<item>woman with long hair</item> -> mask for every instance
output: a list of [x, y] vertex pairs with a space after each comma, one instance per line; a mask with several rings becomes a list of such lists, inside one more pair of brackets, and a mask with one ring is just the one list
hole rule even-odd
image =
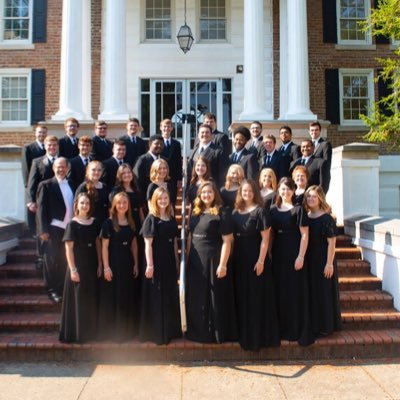
[[92, 215], [101, 225], [108, 216], [109, 202], [109, 189], [104, 183], [100, 181], [103, 173], [103, 167], [101, 161], [91, 161], [86, 168], [85, 180], [78, 187], [75, 193], [75, 197], [80, 193], [87, 193], [93, 205], [93, 210]]
[[76, 197], [74, 203], [74, 217], [68, 224], [64, 234], [64, 238], [68, 268], [66, 273], [62, 306], [59, 339], [64, 342], [85, 342], [96, 338], [97, 328], [97, 292], [98, 278], [102, 273], [102, 263], [100, 241], [99, 237], [100, 225], [91, 215], [92, 207], [91, 199], [87, 193], [79, 193]]
[[331, 209], [326, 201], [323, 189], [319, 186], [314, 185], [308, 188], [305, 194], [305, 207], [308, 212], [309, 224], [309, 241], [306, 256], [308, 268], [311, 314], [311, 322], [313, 333], [318, 336], [327, 336], [333, 332], [341, 329], [341, 319], [337, 265], [335, 261], [336, 224], [331, 214]]
[[272, 278], [271, 262], [268, 257], [268, 253], [270, 233], [270, 225], [269, 214], [265, 208], [257, 185], [254, 181], [244, 180], [239, 188], [232, 217], [234, 232], [234, 245], [232, 261], [233, 265], [239, 334], [239, 343], [244, 350], [257, 350], [261, 347], [270, 346], [278, 346], [280, 342], [274, 288]]
[[170, 340], [181, 336], [180, 320], [179, 297], [177, 282], [178, 278], [179, 262], [177, 238], [179, 234], [178, 227], [172, 212], [172, 205], [170, 201], [170, 195], [167, 189], [162, 186], [154, 190], [150, 204], [149, 213], [144, 222], [141, 232], [144, 238], [146, 266], [144, 274], [141, 295], [141, 309], [140, 340], [150, 340], [160, 345], [169, 343]]
[[190, 205], [193, 205], [195, 199], [196, 199], [199, 186], [204, 182], [212, 180], [209, 162], [204, 156], [200, 155], [195, 162], [194, 165], [188, 188], [187, 187], [186, 195], [189, 201]]
[[135, 224], [132, 217], [128, 195], [121, 191], [114, 196], [110, 211], [110, 218], [104, 222], [101, 230], [104, 277], [100, 291], [99, 308], [99, 333], [101, 338], [123, 340], [129, 339], [135, 336], [138, 330], [138, 315], [139, 311], [137, 278], [139, 273], [138, 262], [138, 254]]
[[154, 192], [157, 188], [162, 187], [168, 190], [171, 195], [172, 186], [170, 185], [169, 168], [168, 162], [161, 158], [154, 161], [151, 166], [150, 171], [150, 183], [147, 190], [146, 199], [148, 204], [148, 208], [150, 208], [151, 199]]
[[243, 168], [238, 164], [232, 164], [228, 169], [226, 176], [225, 185], [220, 189], [220, 193], [224, 207], [228, 207], [231, 211], [233, 209], [237, 193], [242, 181], [245, 179], [245, 174]]
[[275, 201], [276, 194], [277, 188], [277, 179], [274, 170], [270, 168], [263, 168], [260, 173], [259, 178], [259, 185], [261, 194], [264, 204], [265, 210], [269, 211], [271, 206]]
[[307, 214], [303, 206], [294, 204], [296, 187], [292, 178], [284, 177], [279, 181], [276, 202], [270, 209], [271, 225], [274, 236], [272, 248], [272, 255], [273, 271], [277, 301], [278, 316], [281, 339], [292, 341], [298, 341], [300, 345], [309, 345], [315, 340], [311, 331], [309, 305], [308, 282], [308, 273], [305, 258], [308, 243], [309, 225]]
[[233, 233], [230, 215], [222, 210], [222, 203], [215, 183], [207, 181], [200, 185], [189, 222], [188, 250], [187, 248], [188, 262], [186, 276], [187, 339], [200, 342], [217, 342], [232, 341], [237, 339], [237, 332], [233, 292], [232, 272], [228, 268], [228, 260], [232, 245]]
[[308, 169], [303, 165], [299, 165], [294, 168], [294, 169], [292, 173], [292, 178], [294, 181], [296, 185], [295, 196], [295, 204], [303, 205], [304, 195], [305, 192], [308, 185], [309, 175]]

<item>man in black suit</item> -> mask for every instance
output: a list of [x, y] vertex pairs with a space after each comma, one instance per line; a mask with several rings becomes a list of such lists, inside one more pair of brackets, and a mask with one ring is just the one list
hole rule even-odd
[[302, 157], [299, 158], [291, 163], [290, 170], [290, 175], [296, 166], [300, 165], [304, 165], [307, 169], [309, 173], [308, 186], [316, 185], [321, 186], [326, 194], [329, 188], [330, 175], [327, 161], [321, 158], [316, 158], [313, 154], [314, 148], [313, 143], [310, 139], [302, 140], [301, 149]]
[[285, 175], [284, 160], [280, 152], [276, 150], [276, 140], [275, 136], [271, 134], [266, 134], [263, 139], [263, 147], [260, 153], [259, 163], [260, 165], [260, 169], [269, 168], [273, 170], [276, 176], [278, 182]]
[[314, 121], [309, 124], [309, 131], [314, 147], [314, 156], [317, 158], [321, 158], [327, 161], [330, 170], [331, 165], [332, 153], [332, 147], [330, 141], [324, 140], [321, 136], [321, 126], [318, 121]]
[[141, 155], [137, 160], [133, 171], [136, 178], [139, 189], [144, 196], [146, 195], [148, 187], [150, 183], [150, 171], [152, 163], [157, 159], [163, 158], [161, 155], [163, 151], [164, 147], [164, 141], [162, 135], [152, 135], [149, 139], [149, 151]]
[[92, 161], [90, 155], [92, 148], [92, 139], [88, 136], [83, 136], [79, 138], [78, 145], [79, 151], [79, 155], [75, 157], [70, 160], [70, 169], [68, 174], [68, 178], [73, 182], [76, 187], [84, 181], [86, 172], [86, 168], [90, 161]]
[[278, 150], [281, 154], [283, 159], [283, 176], [290, 176], [289, 174], [290, 164], [301, 156], [300, 146], [296, 145], [292, 140], [292, 129], [286, 125], [281, 127], [279, 133], [282, 144]]
[[66, 134], [64, 137], [59, 140], [59, 153], [60, 157], [65, 157], [68, 159], [75, 157], [79, 154], [78, 143], [78, 138], [77, 136], [79, 127], [79, 123], [77, 119], [73, 118], [69, 118], [64, 122], [64, 126]]
[[125, 160], [130, 164], [133, 169], [137, 160], [140, 156], [146, 153], [147, 147], [145, 142], [139, 135], [141, 129], [139, 120], [136, 118], [130, 118], [126, 126], [127, 134], [120, 138], [125, 142], [126, 148], [126, 153]]
[[246, 147], [250, 152], [254, 153], [258, 160], [259, 156], [260, 158], [260, 153], [263, 147], [262, 125], [261, 122], [257, 121], [253, 121], [250, 126], [251, 140], [249, 140], [246, 146]]
[[111, 157], [112, 155], [112, 149], [113, 145], [112, 142], [107, 139], [107, 131], [108, 127], [106, 121], [95, 121], [95, 134], [92, 138], [92, 147], [91, 156], [93, 160], [101, 161], [101, 162]]
[[239, 126], [234, 130], [233, 135], [233, 143], [235, 151], [229, 156], [230, 164], [239, 164], [243, 168], [245, 175], [246, 179], [257, 180], [259, 170], [259, 166], [258, 161], [256, 155], [245, 148], [246, 143], [250, 140], [251, 135], [249, 130], [244, 126]]
[[212, 129], [209, 125], [203, 124], [199, 125], [198, 138], [198, 147], [193, 149], [188, 161], [188, 176], [190, 177], [195, 162], [200, 155], [204, 156], [209, 161], [211, 174], [218, 187], [224, 186], [225, 178], [229, 163], [229, 158], [224, 153], [221, 147], [212, 142], [213, 138]]
[[44, 258], [44, 280], [48, 291], [48, 295], [50, 299], [57, 303], [61, 302], [64, 282], [67, 265], [65, 253], [65, 248], [62, 240], [66, 226], [73, 216], [74, 185], [66, 179], [68, 168], [68, 160], [63, 157], [58, 157], [53, 164], [54, 177], [40, 183], [38, 188], [37, 201], [38, 205], [37, 216], [38, 225], [37, 228], [39, 237], [43, 244]]
[[[30, 170], [32, 165], [32, 161], [36, 158], [43, 157], [46, 153], [44, 142], [48, 131], [46, 126], [42, 125], [36, 125], [34, 131], [35, 137], [35, 141], [31, 143], [24, 146], [22, 150], [22, 157], [21, 162], [23, 179], [25, 188], [27, 188], [28, 181]], [[31, 235], [36, 235], [36, 228], [35, 213], [28, 210], [27, 217], [29, 230]]]
[[161, 156], [167, 160], [169, 168], [170, 183], [171, 191], [170, 195], [172, 204], [176, 203], [177, 192], [178, 188], [181, 184], [182, 178], [182, 160], [181, 147], [180, 142], [171, 137], [173, 129], [172, 121], [169, 119], [165, 119], [160, 122], [160, 129], [164, 142], [164, 147]]
[[126, 153], [126, 148], [125, 143], [122, 139], [117, 139], [113, 144], [113, 155], [108, 159], [103, 161], [103, 165], [104, 171], [103, 176], [101, 180], [105, 183], [109, 190], [112, 190], [115, 185], [117, 171], [120, 165], [121, 165], [125, 162], [124, 158]]

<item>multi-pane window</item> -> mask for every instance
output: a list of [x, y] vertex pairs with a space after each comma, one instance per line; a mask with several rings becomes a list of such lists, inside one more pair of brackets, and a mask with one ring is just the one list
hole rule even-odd
[[171, 0], [146, 0], [145, 15], [145, 38], [150, 40], [155, 39], [171, 39]]
[[360, 71], [356, 71], [352, 72], [347, 70], [340, 70], [341, 112], [341, 123], [346, 124], [363, 124], [359, 114], [369, 115], [372, 103], [374, 99], [373, 74], [372, 70]]
[[2, 28], [2, 41], [26, 41], [30, 39], [30, 0], [4, 0], [0, 1], [0, 5], [2, 5], [2, 22], [1, 20]]
[[29, 122], [29, 78], [28, 74], [19, 76], [12, 74], [0, 74], [0, 109], [1, 123], [14, 124], [21, 124]]
[[226, 7], [225, 0], [200, 0], [200, 36], [201, 40], [226, 40]]
[[370, 12], [370, 7], [369, 0], [338, 0], [338, 32], [339, 42], [353, 44], [364, 44], [372, 42], [369, 32], [363, 31], [359, 23], [365, 21]]

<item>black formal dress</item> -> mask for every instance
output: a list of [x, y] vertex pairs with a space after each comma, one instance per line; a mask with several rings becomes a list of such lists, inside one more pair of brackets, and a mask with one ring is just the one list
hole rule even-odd
[[197, 192], [199, 187], [200, 186], [195, 183], [194, 184], [190, 184], [186, 191], [186, 195], [189, 202], [192, 207], [193, 207], [194, 200], [195, 200], [197, 196]]
[[264, 208], [258, 207], [251, 212], [242, 214], [235, 210], [232, 215], [235, 236], [233, 256], [233, 264], [239, 333], [239, 344], [246, 350], [257, 350], [261, 347], [270, 346], [278, 346], [280, 343], [274, 287], [273, 283], [271, 262], [266, 258], [263, 272], [259, 277], [254, 270], [258, 259], [261, 242], [261, 232], [269, 228], [270, 224], [268, 214]]
[[238, 190], [239, 189], [233, 190], [229, 190], [224, 187], [223, 186], [220, 190], [220, 194], [223, 202], [224, 207], [225, 207], [231, 210], [235, 207], [234, 206]]
[[[155, 183], [151, 182], [148, 187], [147, 189], [146, 200], [150, 202], [153, 195], [155, 190], [160, 187], [157, 183]], [[171, 192], [174, 190], [174, 184], [169, 181], [168, 180], [166, 187], [167, 185], [167, 189], [170, 195], [170, 199], [172, 196]], [[172, 202], [173, 204], [172, 200], [171, 198], [171, 204]]]
[[73, 220], [68, 224], [64, 234], [63, 241], [72, 241], [75, 263], [80, 279], [80, 283], [72, 282], [70, 271], [67, 267], [65, 279], [64, 292], [61, 315], [61, 323], [59, 337], [60, 341], [67, 342], [85, 342], [96, 338], [97, 330], [97, 310], [98, 280], [97, 275], [98, 261], [96, 247], [96, 238], [98, 237], [101, 225], [94, 219], [91, 225], [85, 225]]
[[[96, 218], [97, 221], [101, 224], [108, 218], [109, 214], [109, 190], [104, 183], [102, 188], [96, 188], [96, 196], [92, 199], [93, 205], [93, 211], [92, 216]], [[79, 185], [75, 193], [75, 197], [80, 193], [87, 193], [87, 186], [86, 182]]]
[[270, 210], [271, 224], [274, 236], [272, 250], [273, 273], [277, 298], [277, 304], [279, 324], [281, 339], [292, 341], [298, 341], [300, 345], [308, 345], [314, 342], [314, 337], [311, 331], [311, 326], [309, 304], [308, 275], [307, 263], [305, 261], [303, 268], [297, 272], [295, 269], [295, 261], [299, 253], [301, 234], [299, 228], [304, 226], [308, 226], [308, 218], [304, 209], [299, 206], [295, 206], [289, 211], [279, 211], [275, 204]]
[[101, 232], [101, 238], [109, 239], [109, 263], [114, 278], [109, 282], [103, 279], [101, 283], [99, 299], [99, 321], [98, 326], [99, 338], [104, 339], [127, 340], [137, 335], [138, 331], [139, 301], [138, 278], [135, 279], [133, 273], [134, 261], [131, 249], [131, 244], [135, 237], [136, 231], [131, 229], [128, 225], [119, 227], [119, 231], [116, 231], [113, 227], [111, 219], [107, 219], [103, 224]]
[[216, 271], [219, 264], [222, 244], [222, 235], [233, 234], [232, 223], [229, 215], [221, 211], [218, 215], [204, 214], [197, 216], [191, 215], [189, 225], [191, 243], [186, 274], [186, 289], [187, 339], [199, 342], [217, 342], [234, 341], [238, 338], [234, 301], [233, 275], [229, 267], [225, 278], [217, 279]]
[[170, 340], [181, 336], [180, 311], [178, 285], [177, 264], [174, 249], [174, 240], [179, 234], [178, 228], [175, 219], [165, 221], [150, 214], [145, 219], [141, 232], [144, 238], [153, 238], [152, 244], [154, 268], [153, 278], [148, 279], [142, 274], [141, 308], [140, 339], [144, 341], [151, 341], [157, 344], [168, 344]]
[[268, 212], [269, 213], [271, 206], [275, 203], [276, 197], [276, 192], [272, 191], [274, 192], [271, 192], [265, 196], [262, 197], [264, 203], [264, 207]]
[[329, 279], [324, 277], [323, 272], [327, 261], [328, 239], [336, 236], [336, 225], [330, 214], [324, 214], [317, 218], [309, 218], [309, 242], [307, 252], [307, 258], [309, 277], [312, 331], [316, 335], [327, 335], [333, 332], [341, 329], [341, 319], [338, 278], [338, 272], [336, 262], [334, 262], [334, 275]]

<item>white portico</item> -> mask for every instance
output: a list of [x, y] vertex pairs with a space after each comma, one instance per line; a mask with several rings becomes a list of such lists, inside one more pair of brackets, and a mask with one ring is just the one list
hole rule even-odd
[[224, 40], [202, 40], [199, 35], [201, 21], [198, 0], [187, 0], [187, 22], [194, 32], [195, 42], [190, 52], [184, 55], [177, 45], [175, 35], [183, 21], [184, 1], [171, 2], [171, 37], [167, 40], [150, 40], [146, 38], [144, 23], [147, 13], [145, 0], [102, 0], [101, 89], [100, 110], [91, 112], [90, 28], [91, 2], [87, 0], [63, 0], [63, 11], [61, 74], [59, 110], [51, 119], [60, 122], [70, 115], [82, 120], [104, 119], [110, 122], [126, 121], [129, 116], [139, 116], [152, 134], [161, 118], [168, 117], [178, 121], [180, 114], [190, 112], [200, 114], [209, 111], [217, 115], [219, 129], [225, 129], [234, 121], [274, 121], [274, 86], [279, 85], [279, 120], [294, 121], [307, 121], [318, 118], [310, 111], [307, 33], [307, 19], [306, 0], [280, 0], [279, 11], [280, 83], [273, 73], [273, 11], [272, 0], [226, 0], [225, 5], [226, 36]]

